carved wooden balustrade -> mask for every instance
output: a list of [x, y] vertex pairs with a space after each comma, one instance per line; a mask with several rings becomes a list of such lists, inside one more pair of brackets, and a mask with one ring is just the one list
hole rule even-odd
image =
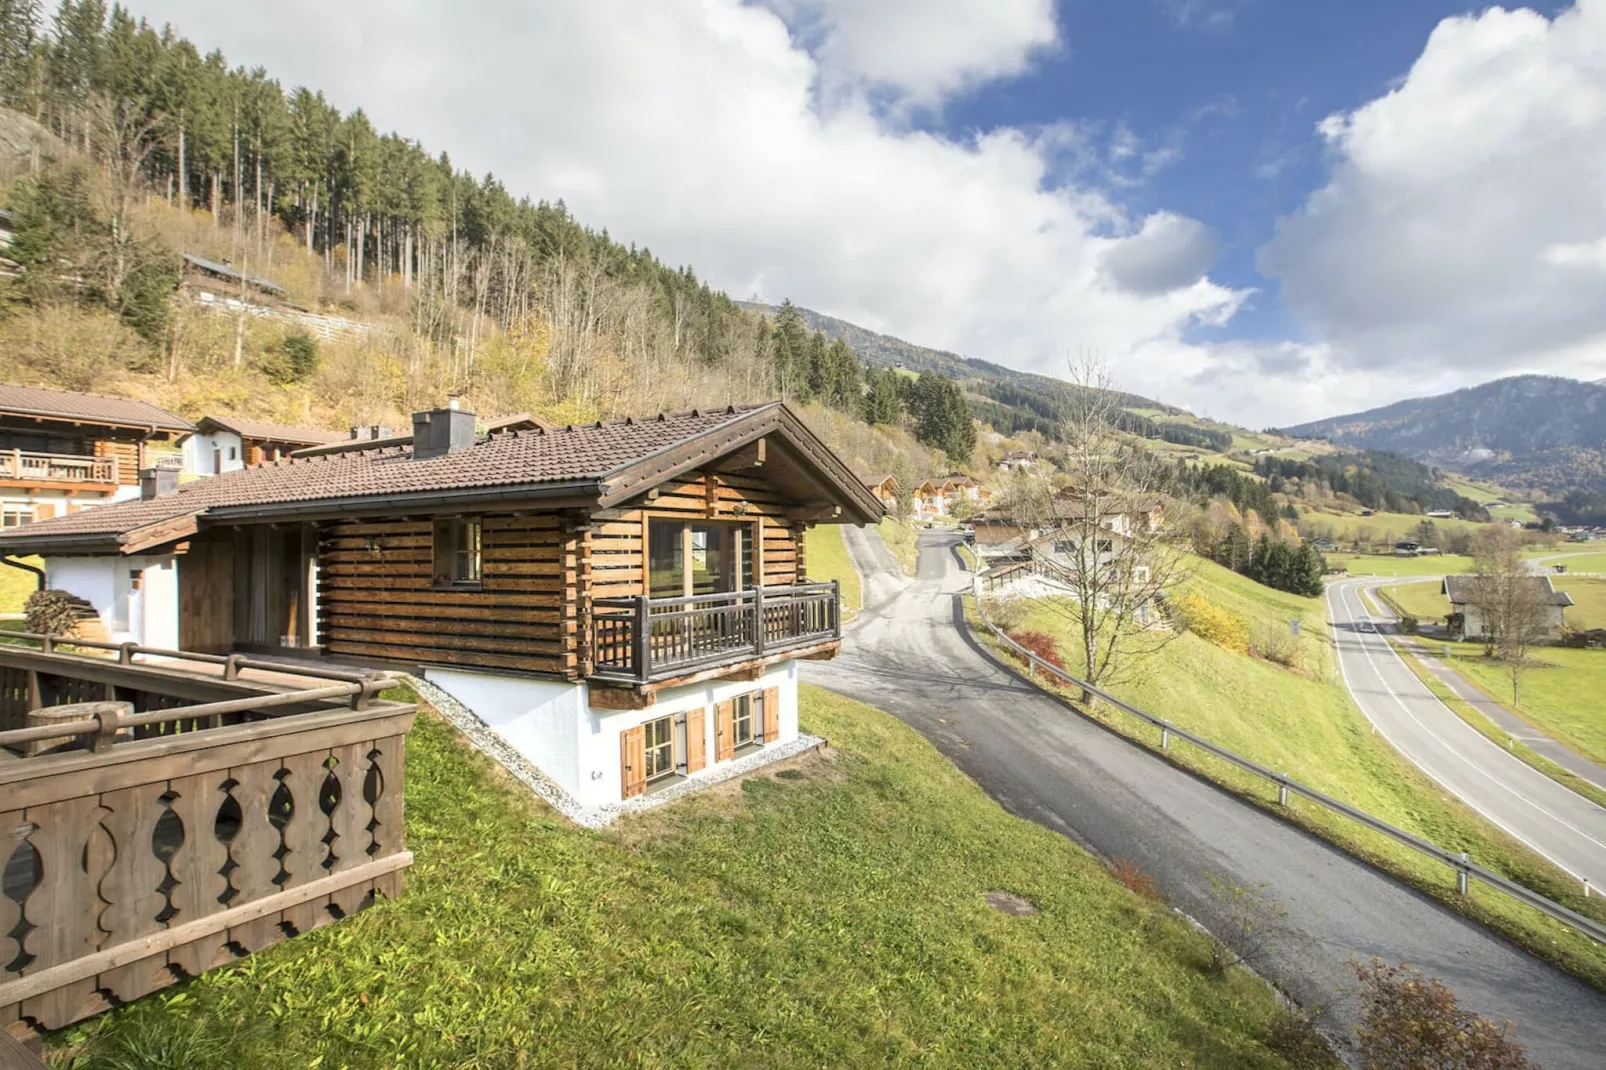
[[[99, 667], [124, 674], [99, 702], [33, 711], [30, 727], [0, 732], [0, 1028], [21, 1021], [36, 1029], [55, 1029], [342, 917], [400, 891], [402, 869], [412, 862], [403, 840], [404, 741], [416, 708], [375, 697], [388, 678], [358, 679], [311, 688], [259, 690], [255, 695], [136, 712], [131, 665]], [[96, 668], [74, 666], [74, 656], [0, 649], [0, 665], [19, 661], [61, 677]], [[147, 687], [160, 690], [173, 671], [153, 669]], [[25, 757], [18, 753], [42, 745], [51, 749]]]

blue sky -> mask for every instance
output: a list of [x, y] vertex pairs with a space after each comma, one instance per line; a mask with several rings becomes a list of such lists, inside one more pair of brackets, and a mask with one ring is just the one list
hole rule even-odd
[[1111, 191], [1135, 214], [1169, 208], [1210, 224], [1222, 239], [1221, 257], [1210, 275], [1229, 286], [1262, 291], [1225, 327], [1193, 328], [1187, 336], [1202, 338], [1300, 336], [1299, 324], [1283, 313], [1273, 282], [1256, 270], [1256, 251], [1271, 239], [1277, 218], [1295, 211], [1324, 178], [1328, 164], [1315, 126], [1326, 115], [1353, 109], [1386, 92], [1408, 72], [1434, 27], [1444, 18], [1474, 10], [1466, 4], [1433, 0], [1063, 0], [1056, 9], [1064, 45], [1044, 52], [1034, 69], [1017, 79], [991, 84], [921, 121], [955, 136], [1000, 126], [1029, 126], [1075, 119], [1102, 123], [1106, 138], [1123, 126], [1147, 149], [1174, 148], [1177, 157], [1140, 183]]
[[304, 84], [531, 197], [564, 200], [582, 221], [648, 248], [739, 297], [782, 298], [918, 343], [1060, 376], [1070, 356], [1102, 356], [1128, 389], [1249, 426], [1285, 425], [1525, 372], [1606, 377], [1606, 8], [1606, 0], [1505, 8], [1405, 0], [492, 0], [453, 6], [433, 0], [280, 0], [132, 0], [132, 9], [248, 66], [262, 64], [288, 85]]

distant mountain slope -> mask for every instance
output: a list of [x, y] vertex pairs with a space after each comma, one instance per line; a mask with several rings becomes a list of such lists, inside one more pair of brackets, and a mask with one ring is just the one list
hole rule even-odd
[[[864, 362], [875, 366], [901, 367], [915, 373], [933, 372], [961, 382], [998, 383], [1057, 393], [1070, 389], [1070, 384], [1050, 376], [1018, 371], [987, 361], [920, 346], [889, 335], [878, 333], [846, 321], [799, 306], [798, 310], [810, 330], [823, 331], [829, 339], [841, 339]], [[1125, 408], [1152, 409], [1171, 415], [1185, 415], [1185, 410], [1134, 394], [1126, 394], [1121, 402]], [[776, 306], [741, 300], [740, 307], [774, 317]], [[980, 394], [991, 395], [983, 388]]]
[[1602, 458], [1606, 456], [1606, 385], [1557, 377], [1524, 374], [1434, 397], [1411, 399], [1376, 409], [1312, 422], [1285, 429], [1285, 433], [1303, 438], [1322, 438], [1345, 445], [1398, 452], [1482, 476], [1539, 489], [1564, 490], [1574, 486], [1592, 486], [1601, 480]]

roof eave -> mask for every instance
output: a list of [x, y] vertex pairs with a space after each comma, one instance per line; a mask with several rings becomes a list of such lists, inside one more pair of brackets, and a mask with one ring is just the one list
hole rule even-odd
[[594, 504], [600, 493], [599, 481], [591, 476], [584, 479], [550, 483], [483, 486], [393, 494], [354, 495], [337, 498], [322, 498], [300, 501], [212, 507], [203, 514], [208, 521], [257, 521], [306, 517], [332, 513], [371, 514], [448, 506], [461, 509], [481, 505], [496, 507], [515, 501], [550, 502], [557, 499], [572, 500], [576, 508]]

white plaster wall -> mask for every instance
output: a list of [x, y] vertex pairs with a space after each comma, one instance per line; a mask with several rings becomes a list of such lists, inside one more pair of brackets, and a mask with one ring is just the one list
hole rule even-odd
[[[584, 806], [596, 806], [622, 799], [621, 733], [644, 723], [768, 688], [779, 690], [780, 743], [798, 736], [797, 662], [770, 665], [761, 679], [753, 681], [712, 681], [661, 691], [654, 705], [645, 710], [620, 711], [591, 709], [587, 696], [587, 686], [455, 669], [426, 669], [424, 677], [463, 703], [525, 757]], [[705, 721], [705, 752], [710, 760], [703, 773], [714, 767], [714, 723], [711, 710]]]
[[[178, 617], [176, 571], [172, 555], [142, 555], [131, 557], [57, 557], [45, 559], [47, 587], [64, 590], [88, 601], [99, 615], [112, 642], [133, 642], [148, 646], [173, 649], [178, 647]], [[142, 571], [141, 591], [132, 590], [132, 572]]]
[[573, 796], [582, 798], [578, 732], [588, 716], [583, 685], [445, 668], [429, 668], [424, 671], [425, 678], [459, 700], [524, 756]]
[[[183, 441], [181, 448], [183, 457], [183, 470], [197, 475], [210, 476], [244, 467], [243, 445], [240, 436], [232, 432], [220, 430], [209, 434], [193, 434]], [[232, 448], [234, 455], [231, 460], [229, 453]]]

